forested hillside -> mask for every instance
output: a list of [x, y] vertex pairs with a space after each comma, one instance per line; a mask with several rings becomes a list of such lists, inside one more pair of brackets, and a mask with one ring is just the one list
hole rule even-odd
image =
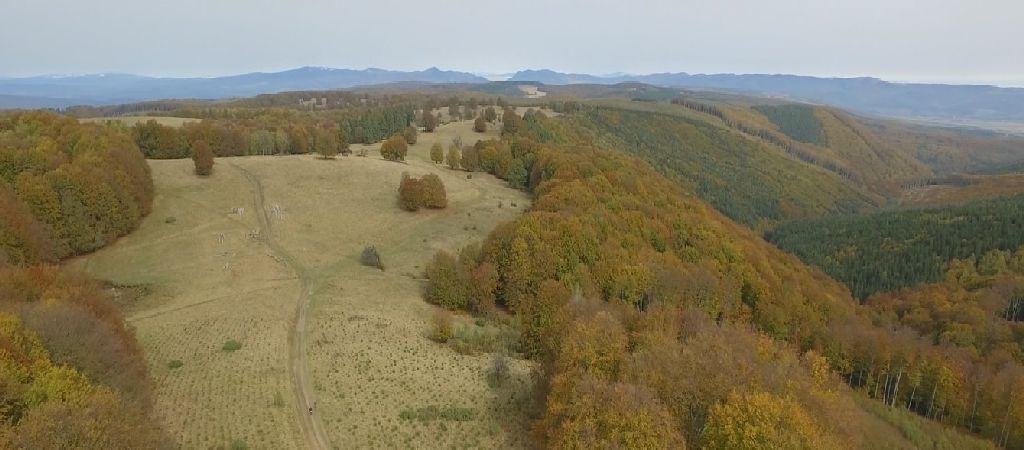
[[[534, 113], [502, 142], [483, 143], [482, 148], [520, 148], [517, 158], [527, 163], [534, 206], [522, 218], [495, 230], [481, 246], [469, 246], [458, 257], [440, 253], [428, 267], [427, 301], [487, 316], [497, 310], [510, 310], [518, 320], [524, 350], [543, 364], [538, 394], [543, 401], [534, 433], [539, 442], [550, 447], [721, 448], [880, 448], [907, 447], [984, 448], [986, 444], [946, 431], [926, 430], [927, 424], [907, 414], [908, 410], [951, 426], [967, 427], [1012, 446], [1024, 445], [1020, 419], [1024, 410], [1011, 401], [977, 402], [981, 398], [998, 398], [1006, 384], [981, 384], [975, 375], [992, 367], [989, 360], [973, 360], [947, 343], [936, 343], [896, 323], [889, 324], [855, 300], [843, 286], [799, 262], [728, 219], [634, 157], [592, 147], [587, 141], [535, 146], [531, 142], [568, 124]], [[904, 374], [907, 359], [916, 361], [914, 377]], [[861, 408], [856, 396], [869, 396], [877, 402]], [[1009, 380], [1024, 383], [1022, 375], [1011, 375]]]
[[763, 229], [773, 224], [802, 217], [849, 213], [873, 209], [881, 198], [870, 194], [836, 174], [788, 156], [783, 152], [727, 128], [668, 114], [600, 107], [592, 108], [586, 107], [566, 118], [567, 126], [554, 128], [550, 139], [556, 142], [588, 142], [602, 147], [631, 153], [643, 159], [733, 219], [756, 229]]
[[0, 448], [160, 448], [166, 446], [162, 433], [150, 416], [151, 388], [140, 347], [110, 297], [110, 290], [83, 276], [65, 273], [44, 264], [101, 247], [133, 229], [151, 207], [153, 188], [147, 165], [128, 134], [114, 128], [95, 125], [80, 125], [77, 121], [44, 113], [26, 113], [0, 117], [0, 324]]
[[979, 257], [992, 249], [1013, 250], [1024, 243], [1024, 196], [979, 201], [956, 206], [883, 212], [869, 215], [853, 215], [802, 220], [784, 224], [765, 234], [768, 240], [848, 285], [858, 299], [871, 294], [940, 280], [949, 261], [955, 258]]

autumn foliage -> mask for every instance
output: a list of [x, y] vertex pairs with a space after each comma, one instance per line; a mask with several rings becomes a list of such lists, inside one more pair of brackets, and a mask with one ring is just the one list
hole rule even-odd
[[0, 331], [0, 448], [162, 448], [166, 440], [150, 416], [152, 390], [140, 346], [104, 287], [89, 278], [38, 264], [56, 262], [62, 257], [97, 249], [133, 229], [150, 208], [154, 188], [141, 153], [127, 134], [114, 127], [86, 125], [50, 114], [36, 112], [0, 117]]
[[390, 161], [404, 161], [405, 158], [408, 151], [408, 145], [405, 137], [400, 134], [395, 134], [383, 143], [380, 149], [380, 153], [383, 158]]
[[133, 230], [141, 218], [150, 211], [153, 189], [148, 167], [138, 149], [127, 134], [113, 127], [80, 124], [75, 120], [39, 112], [17, 114], [0, 118], [0, 208], [0, 262], [17, 265], [51, 262], [64, 257], [94, 250]]
[[[997, 394], [1011, 392], [1021, 365], [1010, 361], [1007, 369], [984, 375], [983, 365], [970, 365], [968, 354], [900, 324], [853, 299], [844, 286], [767, 243], [752, 231], [731, 221], [640, 161], [583, 144], [538, 145], [531, 131], [480, 144], [481, 167], [520, 183], [535, 196], [531, 210], [516, 220], [496, 228], [479, 248], [471, 247], [456, 256], [441, 252], [427, 268], [426, 300], [443, 306], [478, 311], [492, 304], [511, 311], [519, 324], [523, 352], [541, 362], [542, 415], [534, 429], [541, 444], [557, 447], [618, 447], [677, 448], [683, 445], [716, 448], [837, 448], [881, 445], [866, 428], [877, 426], [854, 402], [852, 388], [888, 405], [994, 437], [997, 430], [1019, 430], [1018, 412]], [[524, 131], [558, 126], [537, 114], [521, 120]], [[1017, 446], [1017, 431], [1011, 431], [1003, 441]], [[977, 385], [986, 375], [1002, 381]]]
[[204, 141], [200, 140], [195, 142], [192, 149], [193, 153], [192, 158], [194, 162], [196, 175], [207, 176], [211, 175], [214, 163], [214, 155], [208, 144]]
[[411, 211], [416, 211], [421, 208], [438, 209], [444, 209], [447, 205], [447, 201], [446, 192], [443, 183], [437, 175], [433, 174], [427, 174], [420, 178], [411, 177], [406, 173], [403, 174], [399, 187], [399, 203], [402, 208]]

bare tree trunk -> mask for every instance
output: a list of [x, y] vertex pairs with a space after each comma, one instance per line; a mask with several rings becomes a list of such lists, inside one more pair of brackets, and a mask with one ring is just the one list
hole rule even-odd
[[895, 381], [895, 385], [893, 389], [892, 398], [890, 406], [894, 408], [898, 395], [899, 385], [901, 380], [903, 367], [900, 368]]

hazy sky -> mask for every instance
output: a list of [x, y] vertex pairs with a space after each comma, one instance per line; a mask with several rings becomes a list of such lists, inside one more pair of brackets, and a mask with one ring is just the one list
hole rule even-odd
[[830, 76], [870, 75], [895, 80], [986, 82], [1024, 85], [1024, 0], [634, 0], [630, 1], [506, 0], [329, 1], [325, 0], [0, 0], [0, 76], [108, 72], [120, 72], [167, 76], [209, 76], [255, 71], [274, 71], [307, 65], [352, 68], [377, 67], [404, 70], [436, 67], [482, 73], [504, 73], [527, 67], [590, 73], [683, 71], [693, 73], [788, 73]]

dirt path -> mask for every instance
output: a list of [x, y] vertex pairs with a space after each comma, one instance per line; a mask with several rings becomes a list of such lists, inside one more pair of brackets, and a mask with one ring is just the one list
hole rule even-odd
[[289, 370], [293, 384], [296, 404], [296, 411], [302, 433], [305, 438], [307, 448], [316, 449], [326, 449], [330, 448], [325, 435], [318, 411], [314, 408], [311, 415], [310, 407], [316, 403], [315, 394], [310, 382], [305, 357], [305, 337], [309, 303], [313, 289], [313, 280], [310, 271], [299, 263], [294, 256], [274, 240], [271, 221], [265, 208], [263, 186], [259, 179], [250, 172], [233, 163], [228, 163], [245, 176], [252, 186], [254, 193], [254, 206], [260, 226], [261, 240], [280, 258], [282, 262], [294, 271], [301, 284], [301, 290], [297, 301], [295, 318], [291, 325], [291, 332], [289, 336]]

